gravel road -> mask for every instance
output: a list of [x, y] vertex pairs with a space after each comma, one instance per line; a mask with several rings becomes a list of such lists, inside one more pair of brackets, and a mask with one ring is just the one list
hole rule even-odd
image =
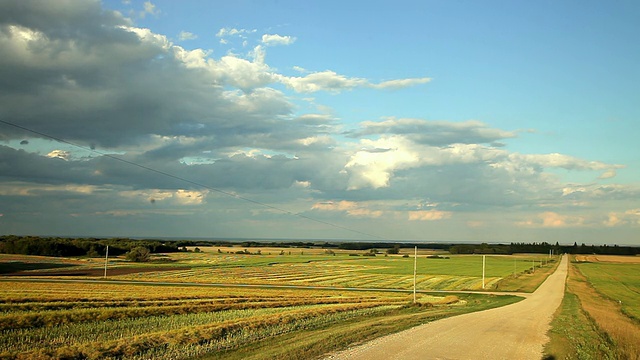
[[517, 303], [498, 308], [457, 316], [436, 321], [407, 330], [403, 332], [380, 338], [345, 351], [329, 355], [325, 360], [351, 359], [382, 360], [400, 359], [404, 360], [421, 359], [530, 359], [541, 360], [543, 353], [543, 346], [549, 340], [546, 335], [553, 314], [563, 299], [567, 269], [567, 256], [565, 255], [556, 271], [532, 294], [525, 299]]

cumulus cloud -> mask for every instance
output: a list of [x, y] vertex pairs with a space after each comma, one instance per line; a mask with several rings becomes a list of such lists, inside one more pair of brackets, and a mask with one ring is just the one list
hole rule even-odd
[[276, 34], [264, 34], [262, 37], [262, 43], [268, 46], [283, 45], [289, 45], [295, 42], [297, 38], [290, 36], [283, 36]]
[[[228, 197], [199, 188], [185, 188], [185, 182], [158, 174], [162, 173], [183, 176], [194, 183], [236, 194], [250, 194], [249, 198], [333, 219], [344, 217], [398, 222], [420, 227], [420, 221], [437, 221], [431, 225], [460, 221], [463, 228], [479, 225], [458, 212], [481, 213], [490, 209], [521, 214], [520, 227], [557, 228], [593, 225], [613, 227], [630, 226], [638, 222], [632, 202], [640, 198], [640, 190], [633, 184], [600, 184], [600, 179], [612, 179], [623, 166], [559, 154], [519, 154], [497, 144], [507, 140], [516, 141], [521, 130], [500, 129], [478, 120], [454, 121], [387, 117], [350, 126], [350, 120], [306, 93], [396, 89], [427, 84], [430, 78], [419, 77], [378, 82], [329, 70], [316, 72], [293, 66], [298, 76], [285, 76], [268, 63], [269, 46], [292, 44], [296, 38], [269, 33], [259, 38], [255, 30], [222, 27], [216, 35], [221, 41], [246, 41], [245, 54], [229, 53], [219, 57], [207, 49], [188, 50], [172, 42], [167, 36], [137, 26], [119, 13], [102, 9], [99, 1], [54, 2], [0, 2], [0, 89], [0, 116], [27, 128], [81, 145], [84, 149], [58, 144], [42, 145], [43, 140], [12, 127], [0, 126], [0, 192], [5, 214], [17, 208], [58, 215], [145, 214], [149, 210], [163, 215], [160, 231], [170, 230], [176, 215], [196, 217], [210, 224], [210, 212], [230, 213], [241, 207]], [[600, 178], [590, 177], [591, 183], [566, 183], [549, 169], [562, 169], [572, 172], [599, 172]], [[567, 208], [577, 211], [577, 205], [591, 211], [602, 206], [601, 213], [590, 218], [576, 212], [566, 215]], [[224, 216], [232, 230], [245, 227], [236, 213]], [[184, 31], [176, 37], [181, 40], [193, 39], [196, 35]], [[150, 1], [145, 14], [161, 15]], [[134, 218], [123, 232], [140, 226]], [[8, 229], [29, 229], [27, 219], [22, 226]], [[73, 223], [81, 229], [89, 221]], [[157, 170], [153, 173], [132, 163]], [[57, 218], [50, 223], [69, 224]], [[415, 208], [426, 199], [430, 204]]]
[[[411, 149], [410, 143], [400, 137], [390, 137], [374, 141], [366, 140], [362, 140], [365, 149], [356, 152], [345, 166], [345, 170], [351, 175], [349, 185], [349, 189], [358, 189], [370, 186], [374, 188], [386, 187], [390, 185], [390, 178], [395, 171], [409, 167], [414, 166], [420, 162], [419, 156], [417, 152]], [[373, 151], [366, 149], [368, 148], [374, 149]], [[383, 152], [377, 149], [385, 149]]]

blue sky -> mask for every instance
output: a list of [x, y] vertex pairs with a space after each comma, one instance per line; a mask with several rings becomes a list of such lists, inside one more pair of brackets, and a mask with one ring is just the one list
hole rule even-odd
[[[63, 2], [24, 1], [0, 3], [0, 52], [10, 55], [1, 58], [0, 133], [0, 233], [11, 234], [397, 240], [434, 241], [532, 241], [637, 244], [640, 221], [639, 100], [640, 48], [637, 44], [639, 6], [637, 2], [555, 1], [394, 1], [366, 2], [232, 1], [77, 1]], [[51, 136], [76, 145], [51, 141]]]

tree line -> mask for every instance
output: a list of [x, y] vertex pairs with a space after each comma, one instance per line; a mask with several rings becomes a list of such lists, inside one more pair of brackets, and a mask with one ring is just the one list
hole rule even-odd
[[104, 256], [108, 245], [110, 255], [120, 255], [128, 253], [133, 249], [142, 247], [148, 249], [149, 253], [165, 253], [187, 251], [187, 247], [202, 246], [227, 246], [258, 247], [266, 246], [288, 248], [294, 247], [303, 248], [334, 248], [348, 250], [388, 249], [387, 253], [398, 253], [400, 248], [411, 248], [415, 246], [421, 249], [428, 249], [448, 251], [452, 254], [493, 254], [538, 253], [547, 254], [551, 251], [555, 254], [567, 253], [572, 254], [640, 255], [640, 247], [611, 245], [587, 245], [583, 244], [561, 245], [557, 242], [552, 244], [546, 242], [532, 243], [488, 244], [489, 243], [473, 244], [389, 242], [361, 242], [357, 241], [347, 242], [293, 242], [245, 241], [239, 242], [219, 240], [169, 240], [117, 238], [72, 238], [6, 235], [0, 237], [0, 253], [65, 257], [70, 256]]
[[502, 254], [525, 253], [540, 253], [547, 254], [551, 252], [554, 254], [561, 254], [565, 253], [572, 254], [620, 255], [636, 255], [640, 254], [640, 247], [611, 245], [586, 245], [584, 244], [578, 245], [575, 241], [573, 245], [561, 245], [557, 242], [553, 244], [545, 242], [539, 243], [521, 243], [499, 244], [489, 244], [485, 243], [479, 244], [461, 244], [451, 245], [447, 250], [453, 254]]
[[107, 245], [109, 248], [109, 254], [115, 256], [124, 254], [130, 252], [132, 249], [140, 247], [146, 248], [151, 253], [166, 253], [182, 251], [187, 251], [184, 247], [181, 248], [177, 242], [173, 242], [157, 240], [140, 240], [125, 238], [111, 238], [107, 239], [93, 238], [70, 238], [8, 235], [6, 236], [0, 236], [0, 253], [62, 257], [79, 256], [105, 256]]

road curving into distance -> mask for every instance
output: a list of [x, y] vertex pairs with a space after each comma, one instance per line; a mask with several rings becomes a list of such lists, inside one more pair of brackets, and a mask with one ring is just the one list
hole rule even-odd
[[395, 334], [379, 338], [359, 346], [340, 352], [329, 355], [324, 360], [368, 360], [459, 359], [498, 359], [541, 360], [543, 355], [543, 346], [548, 340], [547, 333], [552, 316], [561, 303], [564, 294], [568, 263], [566, 254], [555, 272], [532, 294], [520, 302], [501, 307], [438, 320]]

